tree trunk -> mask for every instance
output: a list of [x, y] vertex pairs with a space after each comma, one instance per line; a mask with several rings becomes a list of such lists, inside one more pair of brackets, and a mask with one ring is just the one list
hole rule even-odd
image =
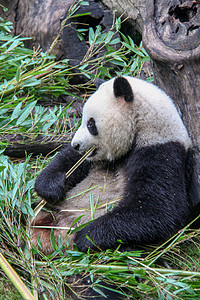
[[155, 81], [156, 84], [170, 95], [179, 107], [182, 118], [188, 130], [194, 145], [197, 147], [197, 169], [199, 184], [200, 182], [200, 157], [199, 153], [200, 149], [200, 37], [200, 6], [199, 1], [189, 1], [175, 0], [171, 1], [159, 0], [155, 1], [151, 0], [147, 0], [147, 13], [143, 36], [143, 43], [151, 58]]
[[[31, 37], [31, 39], [25, 41], [25, 46], [29, 48], [41, 48], [43, 52], [48, 51], [53, 43], [59, 35], [62, 21], [67, 18], [70, 8], [75, 3], [75, 0], [9, 0], [11, 1], [2, 0], [0, 3], [9, 9], [5, 12], [0, 6], [0, 17], [13, 22], [13, 35], [21, 35], [25, 37]], [[53, 48], [53, 53], [57, 55], [57, 59], [61, 59], [66, 58], [70, 60], [70, 64], [74, 66], [81, 62], [88, 49], [87, 41], [83, 40], [80, 40], [77, 34], [77, 30], [79, 27], [84, 28], [95, 27], [100, 24], [106, 33], [109, 31], [113, 23], [113, 14], [111, 10], [107, 9], [94, 0], [88, 0], [89, 5], [79, 5], [79, 9], [75, 13], [75, 15], [87, 13], [88, 15], [78, 17], [67, 20], [66, 24]]]
[[118, 16], [122, 15], [124, 19], [125, 18], [129, 18], [129, 20], [132, 25], [135, 29], [136, 30], [142, 34], [144, 21], [146, 13], [146, 9], [145, 0], [131, 0], [127, 1], [121, 0], [100, 0], [103, 4], [107, 6], [112, 10], [116, 10]]
[[8, 134], [10, 135], [6, 135], [0, 136], [0, 141], [6, 141], [8, 144], [5, 149], [4, 154], [9, 156], [10, 157], [19, 158], [23, 158], [30, 154], [33, 156], [43, 155], [44, 156], [49, 155], [53, 155], [56, 151], [61, 150], [68, 142], [69, 144], [69, 137], [63, 138], [65, 137], [53, 136], [40, 136], [33, 139], [32, 138], [25, 135], [15, 134]]

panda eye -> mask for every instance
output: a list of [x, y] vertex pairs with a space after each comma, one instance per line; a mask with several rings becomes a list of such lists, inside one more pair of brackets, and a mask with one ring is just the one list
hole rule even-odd
[[94, 135], [98, 135], [97, 126], [96, 128], [95, 120], [92, 118], [90, 118], [87, 123], [87, 127], [89, 132], [93, 135], [96, 136]]

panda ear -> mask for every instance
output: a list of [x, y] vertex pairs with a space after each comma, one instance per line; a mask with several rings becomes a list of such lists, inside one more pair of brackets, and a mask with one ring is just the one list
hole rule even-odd
[[125, 77], [124, 77], [119, 76], [114, 79], [113, 90], [114, 88], [114, 94], [116, 98], [123, 97], [126, 102], [132, 102], [134, 98], [133, 92], [131, 86], [128, 81]]

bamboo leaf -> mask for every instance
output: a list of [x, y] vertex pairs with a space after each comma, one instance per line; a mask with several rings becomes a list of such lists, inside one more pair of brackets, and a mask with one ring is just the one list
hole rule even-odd
[[32, 111], [35, 106], [37, 102], [38, 101], [34, 101], [29, 104], [23, 109], [21, 114], [16, 123], [18, 125], [25, 121]]
[[37, 244], [40, 249], [42, 249], [42, 242], [40, 237], [38, 233], [37, 236]]
[[5, 168], [5, 166], [0, 166], [0, 172], [2, 172]]
[[58, 248], [58, 247], [55, 241], [55, 237], [53, 227], [51, 230], [50, 238], [52, 247], [55, 252]]
[[62, 233], [60, 233], [58, 239], [58, 247], [61, 248], [63, 244], [63, 240]]
[[94, 41], [95, 37], [94, 31], [92, 27], [90, 27], [89, 30], [89, 44], [92, 45]]
[[21, 72], [20, 68], [21, 67], [17, 68], [16, 75], [16, 81], [19, 82], [21, 78]]
[[41, 80], [36, 79], [36, 78], [33, 77], [27, 80], [23, 83], [23, 87], [31, 87], [36, 86], [41, 84]]

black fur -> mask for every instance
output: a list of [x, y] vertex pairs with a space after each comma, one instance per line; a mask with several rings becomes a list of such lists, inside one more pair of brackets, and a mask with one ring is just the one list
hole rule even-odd
[[131, 87], [127, 79], [124, 78], [119, 76], [114, 79], [113, 90], [114, 88], [114, 94], [116, 98], [120, 97], [124, 97], [124, 100], [127, 102], [132, 102], [134, 98], [133, 92]]
[[41, 173], [37, 178], [35, 184], [35, 190], [37, 194], [50, 203], [54, 203], [58, 201], [63, 200], [65, 196], [67, 191], [83, 180], [88, 174], [91, 166], [90, 162], [85, 161], [66, 179], [65, 173], [82, 157], [69, 143], [51, 162]]
[[193, 148], [191, 149], [189, 149], [187, 157], [187, 166], [186, 171], [187, 181], [189, 184], [188, 189], [189, 187], [189, 192], [191, 193], [192, 199], [192, 204], [195, 208], [195, 206], [200, 204], [200, 187], [198, 184], [198, 173], [197, 160], [198, 152]]
[[98, 131], [96, 126], [95, 121], [93, 118], [90, 118], [87, 123], [87, 127], [89, 132], [93, 135], [95, 136], [98, 135]]
[[[198, 152], [195, 151], [195, 149], [189, 149], [187, 156], [186, 172], [187, 184], [188, 194], [190, 194], [192, 211], [190, 221], [192, 221], [197, 218], [200, 214], [200, 186], [198, 182], [198, 175], [197, 158]], [[192, 223], [191, 227], [194, 228], [200, 228], [200, 216], [196, 221]]]
[[[104, 250], [108, 248], [117, 248], [120, 239], [125, 247], [129, 246], [133, 249], [148, 244], [157, 244], [164, 241], [186, 225], [190, 215], [191, 205], [191, 201], [187, 192], [186, 174], [185, 174], [187, 155], [184, 147], [177, 143], [172, 142], [151, 147], [146, 147], [132, 152], [124, 168], [126, 175], [126, 185], [123, 198], [117, 206], [110, 212], [94, 221], [78, 232], [76, 234], [75, 242], [77, 243], [78, 249], [84, 252], [90, 247], [95, 250], [98, 248]], [[85, 236], [89, 236], [95, 243], [93, 245]]]
[[[146, 147], [136, 150], [132, 149], [124, 161], [124, 170], [126, 181], [123, 198], [115, 208], [103, 216], [93, 221], [80, 231], [76, 233], [75, 240], [80, 251], [86, 252], [89, 247], [96, 250], [98, 248], [104, 250], [110, 248], [116, 248], [121, 240], [124, 248], [128, 247], [134, 249], [147, 244], [155, 244], [160, 243], [167, 239], [186, 225], [190, 215], [191, 206], [191, 202], [186, 173], [188, 159], [187, 154], [183, 146], [178, 143], [170, 142], [169, 143]], [[86, 161], [70, 176], [68, 180], [65, 180], [65, 173], [79, 158], [79, 154], [70, 146], [59, 154], [39, 176], [36, 181], [35, 188], [38, 194], [46, 200], [51, 202], [55, 202], [64, 198], [66, 191], [74, 186], [86, 177], [91, 167], [90, 163]], [[94, 244], [89, 241], [86, 236], [93, 240]]]

